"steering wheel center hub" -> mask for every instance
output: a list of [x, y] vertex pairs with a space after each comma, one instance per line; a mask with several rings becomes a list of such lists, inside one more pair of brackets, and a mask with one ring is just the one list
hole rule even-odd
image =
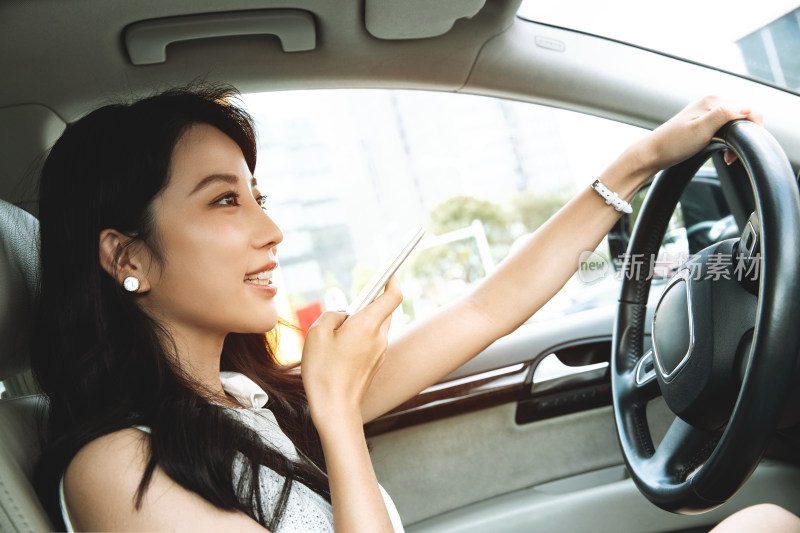
[[[749, 353], [749, 334], [755, 322], [756, 296], [746, 291], [736, 279], [735, 268], [738, 241], [731, 239], [711, 246], [699, 253], [671, 279], [660, 298], [654, 315], [652, 329], [652, 343], [658, 382], [666, 402], [673, 412], [692, 425], [708, 430], [716, 430], [725, 424], [730, 416], [742, 376], [738, 372]], [[734, 316], [729, 312], [733, 309], [737, 310]]]
[[690, 272], [689, 268], [684, 268], [673, 277], [660, 299], [653, 320], [652, 335], [653, 351], [657, 369], [663, 381], [670, 382], [689, 360], [693, 352], [695, 335], [692, 310], [691, 305]]

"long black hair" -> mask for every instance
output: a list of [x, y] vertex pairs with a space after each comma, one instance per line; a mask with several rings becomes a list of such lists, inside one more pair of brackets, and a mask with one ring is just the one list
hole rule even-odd
[[[37, 469], [36, 486], [55, 524], [61, 523], [57, 485], [71, 459], [85, 444], [103, 435], [138, 424], [151, 427], [150, 457], [137, 491], [135, 504], [138, 509], [156, 466], [181, 485], [225, 510], [241, 510], [272, 531], [280, 524], [292, 483], [300, 482], [330, 500], [320, 439], [313, 425], [297, 368], [279, 365], [267, 334], [228, 334], [224, 343], [220, 369], [242, 372], [267, 391], [276, 420], [306, 459], [295, 463], [268, 446], [253, 431], [210, 400], [174, 363], [175, 347], [164, 327], [147, 315], [99, 264], [99, 233], [109, 227], [145, 244], [159, 261], [164, 257], [154, 226], [152, 201], [168, 183], [171, 154], [180, 137], [192, 124], [208, 124], [222, 131], [238, 144], [252, 173], [256, 163], [256, 142], [252, 119], [237, 103], [238, 93], [229, 86], [202, 85], [168, 91], [131, 103], [104, 106], [68, 126], [49, 153], [43, 168], [40, 188], [41, 282], [36, 331], [32, 340], [32, 365], [37, 381], [49, 400], [43, 455]], [[272, 469], [286, 479], [278, 502], [263, 502], [259, 489], [259, 464]], [[234, 462], [238, 451], [243, 457], [243, 468], [236, 479]]]

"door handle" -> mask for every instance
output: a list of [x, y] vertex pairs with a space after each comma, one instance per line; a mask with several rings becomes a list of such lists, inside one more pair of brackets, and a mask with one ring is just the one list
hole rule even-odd
[[554, 352], [543, 358], [537, 366], [534, 371], [531, 393], [536, 394], [571, 387], [577, 387], [603, 379], [607, 372], [609, 365], [606, 361], [594, 364], [574, 367], [565, 365]]

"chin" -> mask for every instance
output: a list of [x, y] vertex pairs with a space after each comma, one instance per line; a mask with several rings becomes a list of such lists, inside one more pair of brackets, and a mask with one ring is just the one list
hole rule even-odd
[[271, 331], [277, 326], [279, 321], [277, 315], [273, 318], [266, 318], [257, 322], [246, 328], [246, 331], [241, 331], [244, 333], [266, 333]]

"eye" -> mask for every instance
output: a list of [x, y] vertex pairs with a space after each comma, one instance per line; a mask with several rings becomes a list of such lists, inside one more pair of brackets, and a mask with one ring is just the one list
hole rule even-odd
[[216, 205], [220, 205], [239, 206], [239, 194], [234, 192], [229, 192], [212, 203]]
[[261, 194], [255, 197], [257, 202], [263, 210], [267, 210], [267, 203], [268, 195], [261, 195]]

